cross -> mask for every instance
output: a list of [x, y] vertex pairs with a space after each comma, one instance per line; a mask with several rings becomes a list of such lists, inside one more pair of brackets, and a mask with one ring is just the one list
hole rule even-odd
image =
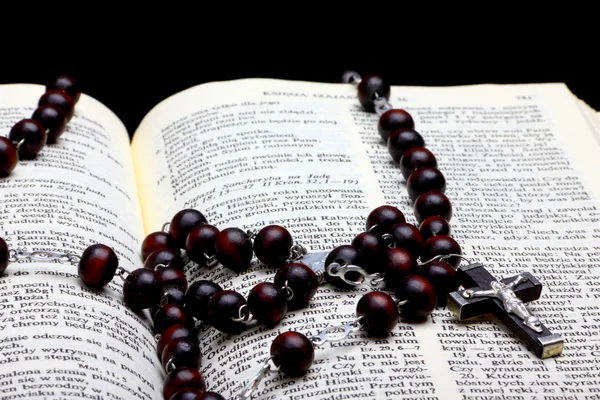
[[466, 289], [450, 293], [448, 297], [448, 306], [460, 320], [470, 318], [491, 312], [497, 317], [540, 358], [546, 358], [561, 354], [563, 347], [563, 339], [557, 334], [552, 334], [540, 321], [537, 317], [531, 314], [524, 303], [539, 299], [543, 285], [528, 272], [498, 281], [479, 262], [457, 268], [457, 272], [461, 283]]

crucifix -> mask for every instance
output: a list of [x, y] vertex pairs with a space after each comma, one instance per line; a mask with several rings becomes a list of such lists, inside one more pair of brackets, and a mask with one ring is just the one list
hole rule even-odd
[[460, 267], [457, 271], [460, 281], [465, 289], [450, 293], [448, 297], [448, 306], [460, 320], [467, 319], [491, 312], [496, 316], [518, 337], [523, 341], [530, 350], [540, 358], [547, 358], [561, 354], [563, 347], [563, 340], [559, 335], [551, 333], [526, 307], [525, 303], [536, 300], [540, 297], [542, 286], [537, 279], [527, 272], [508, 278], [497, 280], [479, 263], [475, 263]]

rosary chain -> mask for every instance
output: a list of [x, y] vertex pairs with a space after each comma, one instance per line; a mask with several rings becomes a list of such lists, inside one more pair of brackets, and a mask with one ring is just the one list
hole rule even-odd
[[73, 265], [78, 265], [80, 260], [80, 256], [70, 253], [62, 253], [47, 251], [34, 251], [30, 252], [20, 249], [13, 249], [9, 251], [9, 255], [8, 262], [17, 262], [21, 260], [44, 261], [56, 261], [60, 263], [70, 262]]

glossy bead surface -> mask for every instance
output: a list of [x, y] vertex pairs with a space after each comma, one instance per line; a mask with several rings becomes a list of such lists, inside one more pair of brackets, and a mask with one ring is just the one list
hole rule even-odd
[[182, 270], [184, 269], [184, 265], [183, 260], [180, 255], [179, 250], [175, 251], [171, 249], [166, 248], [162, 248], [154, 251], [145, 259], [144, 263], [144, 267], [150, 269], [156, 269], [157, 266], [161, 265]]
[[276, 273], [274, 280], [274, 283], [279, 287], [283, 287], [287, 283], [294, 293], [292, 299], [288, 301], [288, 310], [296, 310], [305, 307], [318, 290], [318, 278], [314, 271], [304, 264], [300, 263], [291, 263], [286, 265]]
[[154, 314], [153, 319], [154, 323], [153, 328], [154, 333], [161, 333], [171, 326], [178, 325], [184, 325], [192, 322], [189, 317], [187, 317], [182, 307], [176, 304], [167, 304], [162, 307]]
[[178, 391], [184, 388], [195, 388], [205, 392], [206, 386], [205, 381], [200, 372], [196, 369], [185, 367], [178, 368], [170, 372], [165, 379], [163, 387], [163, 395], [165, 399], [169, 399]]
[[68, 76], [64, 75], [60, 75], [46, 85], [46, 91], [50, 91], [57, 90], [62, 91], [67, 93], [76, 104], [80, 97], [80, 86], [76, 80]]
[[9, 175], [13, 171], [16, 166], [18, 162], [18, 156], [17, 147], [13, 144], [11, 140], [5, 137], [0, 137], [0, 178]]
[[405, 218], [402, 212], [394, 206], [385, 205], [377, 208], [370, 212], [367, 218], [366, 225], [366, 230], [382, 234], [389, 233], [394, 224], [405, 222]]
[[423, 147], [414, 147], [405, 151], [399, 162], [399, 166], [402, 174], [405, 179], [408, 179], [413, 172], [419, 168], [424, 167], [430, 167], [437, 168], [437, 161], [434, 155], [430, 151]]
[[396, 248], [392, 248], [387, 251], [384, 273], [384, 277], [387, 290], [394, 290], [398, 282], [400, 282], [408, 275], [415, 273], [416, 267], [416, 258], [411, 253], [404, 249]]
[[409, 275], [401, 282], [396, 286], [395, 295], [400, 301], [405, 300], [409, 301], [401, 307], [401, 312], [403, 317], [409, 320], [421, 319], [428, 316], [434, 309], [436, 304], [436, 299], [435, 290], [432, 284], [424, 277], [417, 275]]
[[440, 216], [449, 222], [452, 216], [452, 207], [450, 201], [443, 193], [436, 191], [430, 191], [420, 195], [414, 202], [414, 213], [416, 218], [419, 223], [423, 222], [426, 218], [434, 216]]
[[207, 321], [208, 313], [208, 304], [211, 298], [216, 294], [222, 291], [222, 288], [217, 284], [211, 281], [205, 280], [199, 280], [190, 285], [186, 293], [186, 312], [198, 319], [203, 321]]
[[198, 333], [193, 327], [185, 325], [173, 325], [168, 328], [162, 332], [158, 340], [157, 345], [157, 353], [160, 357], [163, 351], [167, 344], [171, 342], [181, 338], [185, 338], [189, 339], [193, 341], [197, 341], [199, 339], [197, 337]]
[[446, 183], [444, 175], [436, 168], [428, 167], [422, 167], [413, 172], [407, 180], [407, 188], [410, 199], [414, 201], [422, 194], [431, 191], [436, 191], [444, 193], [446, 188]]
[[[462, 251], [460, 245], [452, 238], [448, 236], [443, 236], [435, 236], [429, 239], [425, 242], [421, 256], [421, 260], [424, 262], [433, 258], [436, 256], [441, 255], [456, 254], [461, 255]], [[461, 258], [457, 257], [451, 257], [450, 260], [444, 260], [455, 268], [460, 264]]]
[[169, 228], [169, 232], [174, 239], [179, 248], [184, 249], [185, 247], [187, 237], [192, 230], [197, 226], [204, 223], [208, 223], [203, 214], [199, 211], [194, 209], [184, 209], [175, 214], [170, 223]]
[[424, 141], [421, 135], [413, 129], [402, 128], [395, 131], [392, 134], [388, 139], [387, 144], [388, 151], [393, 160], [397, 163], [399, 163], [402, 157], [407, 150], [418, 147], [424, 147]]
[[262, 282], [252, 288], [248, 296], [248, 305], [251, 313], [258, 322], [269, 327], [274, 327], [281, 321], [287, 310], [287, 300], [288, 294], [286, 290], [273, 283], [267, 282]]
[[384, 258], [387, 251], [388, 247], [381, 235], [375, 232], [363, 232], [356, 236], [353, 240], [351, 244], [358, 249], [359, 249], [362, 254], [365, 261], [365, 269], [368, 273], [383, 272], [384, 266]]
[[215, 255], [215, 244], [216, 238], [220, 230], [214, 226], [207, 224], [202, 224], [193, 228], [187, 236], [185, 244], [186, 253], [190, 259], [200, 265], [205, 266], [208, 257]]
[[263, 228], [259, 231], [254, 239], [254, 252], [257, 258], [264, 264], [273, 268], [281, 268], [289, 257], [291, 248], [293, 244], [293, 240], [291, 235], [287, 229], [277, 225], [270, 225]]
[[149, 255], [155, 251], [161, 249], [169, 249], [173, 251], [180, 251], [173, 237], [169, 233], [158, 231], [150, 234], [145, 237], [142, 243], [141, 250], [142, 260], [146, 260]]
[[231, 290], [224, 290], [213, 295], [208, 304], [207, 322], [218, 330], [224, 333], [239, 333], [246, 329], [246, 325], [241, 322], [233, 321], [233, 318], [239, 318], [240, 314], [239, 310], [246, 302], [245, 298], [240, 294]]
[[159, 275], [164, 287], [165, 286], [178, 286], [185, 290], [187, 289], [188, 285], [187, 278], [185, 274], [182, 270], [170, 267], [160, 267], [155, 271]]
[[381, 137], [386, 143], [394, 131], [404, 128], [409, 129], [414, 129], [414, 122], [412, 116], [404, 110], [400, 109], [391, 109], [382, 114], [378, 123], [378, 131]]
[[224, 267], [229, 268], [235, 271], [241, 271], [247, 269], [249, 266], [253, 255], [252, 244], [251, 240], [247, 238], [246, 233], [238, 228], [227, 228], [218, 233], [216, 238], [215, 247], [218, 260]]
[[32, 115], [32, 119], [36, 120], [42, 124], [47, 130], [47, 144], [53, 144], [62, 134], [66, 126], [66, 118], [63, 112], [57, 107], [50, 104], [38, 107]]
[[276, 337], [272, 343], [270, 351], [274, 364], [280, 367], [281, 371], [289, 376], [294, 377], [303, 375], [311, 366], [314, 359], [314, 347], [310, 340], [304, 335], [297, 332], [290, 331], [281, 334]]
[[97, 289], [101, 288], [110, 282], [115, 275], [119, 263], [116, 253], [109, 247], [102, 244], [94, 244], [85, 249], [80, 259], [78, 267], [78, 274], [80, 279], [86, 286]]
[[395, 247], [404, 249], [411, 253], [415, 259], [418, 258], [421, 253], [423, 246], [423, 240], [420, 232], [414, 225], [407, 223], [400, 223], [394, 225], [390, 233], [392, 235], [395, 245]]
[[178, 286], [170, 286], [164, 285], [162, 295], [159, 303], [170, 304], [176, 304], [183, 307], [185, 303], [185, 291], [182, 287]]
[[439, 260], [435, 260], [426, 264], [419, 269], [419, 275], [421, 275], [428, 279], [434, 287], [437, 298], [437, 304], [440, 306], [445, 306], [447, 302], [447, 296], [449, 293], [457, 290], [459, 286], [459, 282], [456, 271], [450, 264]]
[[40, 152], [46, 143], [47, 137], [45, 127], [39, 122], [33, 119], [23, 119], [15, 124], [11, 129], [9, 135], [10, 140], [17, 143], [24, 139], [24, 141], [18, 148], [18, 154], [21, 159], [33, 159]]
[[[331, 251], [326, 258], [324, 266], [325, 266], [325, 276], [328, 281], [341, 288], [350, 288], [354, 286], [346, 283], [339, 277], [330, 275], [327, 271], [327, 267], [332, 263], [337, 263], [341, 266], [349, 264], [359, 266], [364, 268], [365, 264], [363, 255], [357, 248], [351, 245], [341, 245]], [[346, 277], [352, 280], [358, 279], [359, 277], [355, 272], [347, 272]]]
[[197, 388], [183, 388], [176, 392], [169, 400], [226, 400], [225, 398], [218, 394], [214, 392], [204, 392]]
[[8, 246], [4, 239], [0, 237], [0, 274], [1, 274], [5, 271], [8, 266], [9, 252]]
[[395, 302], [389, 295], [382, 292], [374, 291], [366, 294], [361, 297], [356, 308], [356, 316], [365, 318], [368, 333], [373, 336], [386, 337], [393, 328], [397, 325], [399, 316], [398, 308]]
[[434, 236], [442, 235], [449, 236], [450, 234], [450, 226], [447, 220], [439, 216], [434, 216], [426, 218], [420, 225], [419, 229], [423, 238], [423, 242]]
[[162, 282], [160, 279], [160, 275], [149, 269], [141, 268], [133, 271], [127, 276], [123, 285], [123, 291], [124, 301], [133, 309], [142, 309], [151, 308], [159, 302], [162, 295]]
[[173, 364], [178, 368], [184, 367], [195, 368], [197, 369], [200, 365], [201, 355], [197, 341], [187, 338], [179, 338], [168, 343], [164, 348], [161, 357], [161, 362], [164, 369], [166, 370], [169, 362]]
[[51, 104], [57, 106], [63, 113], [68, 122], [70, 121], [74, 114], [74, 110], [75, 108], [73, 100], [68, 94], [62, 91], [58, 90], [53, 90], [44, 93], [39, 99], [38, 106], [42, 106], [47, 104]]
[[350, 70], [346, 70], [348, 71], [344, 71], [342, 75], [341, 80], [343, 83], [351, 83], [357, 80], [361, 79], [360, 74], [359, 75], [356, 71]]
[[374, 101], [376, 92], [381, 97], [389, 99], [391, 92], [390, 85], [384, 81], [382, 77], [375, 75], [371, 75], [363, 78], [358, 86], [358, 99], [361, 104], [367, 111], [372, 112], [375, 110], [375, 105]]

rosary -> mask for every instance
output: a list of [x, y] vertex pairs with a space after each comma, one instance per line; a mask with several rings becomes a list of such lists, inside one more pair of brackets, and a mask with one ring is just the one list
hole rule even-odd
[[[358, 300], [354, 319], [346, 323], [329, 327], [313, 335], [290, 331], [279, 334], [272, 342], [269, 353], [259, 370], [237, 397], [242, 400], [251, 399], [262, 379], [272, 373], [280, 372], [290, 377], [302, 376], [309, 371], [315, 356], [315, 349], [362, 331], [373, 337], [387, 337], [401, 317], [408, 322], [423, 320], [438, 306], [448, 306], [461, 320], [492, 312], [541, 359], [562, 353], [563, 341], [559, 335], [553, 334], [524, 305], [540, 297], [542, 285], [528, 272], [497, 281], [481, 264], [467, 261], [459, 245], [450, 235], [451, 203], [445, 195], [446, 182], [435, 157], [425, 146], [423, 138], [415, 129], [411, 115], [402, 109], [393, 109], [389, 102], [390, 86], [379, 76], [362, 77], [348, 70], [342, 80], [357, 86], [358, 99], [365, 110], [379, 114], [378, 130], [393, 160], [403, 174], [419, 227], [408, 223], [400, 209], [387, 205], [374, 209], [366, 218], [366, 229], [349, 244], [337, 247], [330, 252], [310, 253], [301, 245], [294, 242], [291, 233], [282, 226], [268, 225], [257, 232], [231, 228], [221, 230], [209, 224], [201, 212], [191, 209], [181, 210], [160, 231], [152, 233], [144, 239], [141, 250], [144, 267], [130, 272], [122, 267], [114, 251], [104, 244], [92, 244], [81, 255], [12, 249], [0, 237], [0, 275], [9, 264], [23, 259], [68, 262], [78, 266], [79, 279], [89, 288], [101, 289], [116, 276], [123, 280], [123, 299], [134, 310], [150, 309], [157, 341], [157, 353], [166, 374], [162, 395], [168, 400], [224, 400], [220, 394], [208, 391], [199, 369], [201, 360], [197, 328], [203, 322], [226, 334], [238, 334], [257, 323], [274, 328], [289, 311], [306, 307], [321, 285], [328, 283], [346, 289], [364, 285], [374, 289]], [[18, 122], [11, 130], [8, 138], [0, 137], [0, 176], [9, 175], [20, 159], [33, 159], [47, 142], [54, 143], [63, 132], [80, 94], [78, 85], [73, 79], [62, 76], [49, 85], [32, 117]], [[246, 298], [234, 290], [224, 290], [215, 282], [200, 279], [189, 286], [183, 268], [190, 262], [209, 268], [218, 265], [239, 272], [249, 268], [255, 256], [261, 264], [277, 270], [272, 282], [262, 282], [253, 287]]]

